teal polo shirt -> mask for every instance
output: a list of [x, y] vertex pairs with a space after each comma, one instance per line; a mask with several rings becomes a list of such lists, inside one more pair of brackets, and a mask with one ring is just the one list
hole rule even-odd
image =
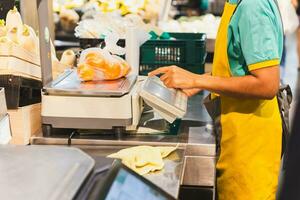
[[[227, 49], [230, 68], [232, 76], [244, 76], [249, 74], [252, 70], [279, 65], [282, 56], [283, 48], [283, 30], [281, 16], [276, 3], [275, 0], [241, 0], [241, 1], [231, 19], [228, 30], [228, 34]], [[237, 4], [239, 0], [229, 0], [229, 3], [233, 4]]]

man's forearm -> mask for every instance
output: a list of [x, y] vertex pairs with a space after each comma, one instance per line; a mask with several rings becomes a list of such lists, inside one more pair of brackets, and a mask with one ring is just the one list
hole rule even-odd
[[243, 98], [266, 99], [272, 99], [276, 95], [278, 88], [273, 88], [272, 84], [269, 85], [261, 81], [256, 77], [252, 75], [249, 75], [241, 77], [232, 77], [226, 78], [204, 75], [199, 75], [195, 80], [195, 86], [202, 89], [222, 95], [227, 96], [239, 98]]

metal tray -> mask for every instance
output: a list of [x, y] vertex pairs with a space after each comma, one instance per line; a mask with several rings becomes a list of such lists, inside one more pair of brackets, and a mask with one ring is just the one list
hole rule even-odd
[[0, 146], [0, 183], [1, 199], [19, 200], [34, 199], [49, 199], [58, 200], [62, 199], [69, 200], [73, 199], [76, 194], [83, 183], [91, 173], [95, 165], [94, 160], [89, 156], [78, 149], [69, 147], [41, 146]]
[[43, 92], [49, 95], [53, 95], [76, 96], [86, 96], [109, 97], [119, 97], [129, 93], [131, 89], [135, 83], [137, 78], [136, 76], [131, 76], [111, 81], [94, 81], [82, 82], [79, 78], [77, 74], [76, 70], [66, 70], [60, 77], [43, 88]]

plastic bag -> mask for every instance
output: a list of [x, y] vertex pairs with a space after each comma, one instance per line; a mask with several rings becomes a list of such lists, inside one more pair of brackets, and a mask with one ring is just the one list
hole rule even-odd
[[86, 14], [84, 19], [78, 23], [78, 25], [75, 29], [75, 36], [79, 38], [104, 38], [110, 32], [117, 34], [120, 39], [125, 39], [126, 30], [130, 27], [138, 27], [148, 31], [148, 26], [145, 24], [140, 16], [132, 14], [127, 15], [124, 17], [117, 13], [100, 13], [93, 10]]
[[106, 49], [94, 48], [85, 49], [81, 54], [79, 61], [78, 68], [78, 75], [82, 81], [87, 81], [110, 80], [115, 80], [126, 76], [130, 72], [131, 68], [126, 61], [119, 57], [115, 55], [111, 55]]
[[126, 51], [125, 53], [125, 48], [118, 46], [117, 43], [121, 38], [116, 32], [108, 32], [106, 35], [105, 39], [105, 43], [106, 45], [104, 49], [108, 51], [113, 54], [118, 55], [125, 55]]
[[97, 21], [93, 19], [87, 19], [78, 23], [78, 25], [75, 29], [75, 36], [79, 38], [100, 38], [100, 36], [102, 32], [103, 28], [102, 24]]
[[286, 34], [290, 34], [294, 33], [297, 29], [299, 25], [299, 20], [295, 9], [290, 0], [278, 0], [278, 3], [282, 18], [282, 20], [284, 28], [284, 33]]

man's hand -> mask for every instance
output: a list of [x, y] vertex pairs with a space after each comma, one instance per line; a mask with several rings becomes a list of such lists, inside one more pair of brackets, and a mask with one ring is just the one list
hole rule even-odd
[[298, 0], [291, 0], [292, 5], [297, 9], [299, 5], [298, 4]]
[[171, 66], [167, 67], [162, 67], [155, 70], [149, 73], [149, 76], [153, 76], [161, 74], [163, 75], [160, 78], [163, 83], [169, 88], [184, 89], [188, 89], [195, 88], [195, 82], [198, 76], [198, 75], [185, 70], [176, 66]]
[[190, 89], [183, 89], [182, 91], [189, 97], [193, 96], [197, 94], [202, 91], [202, 89], [196, 88], [192, 88]]

